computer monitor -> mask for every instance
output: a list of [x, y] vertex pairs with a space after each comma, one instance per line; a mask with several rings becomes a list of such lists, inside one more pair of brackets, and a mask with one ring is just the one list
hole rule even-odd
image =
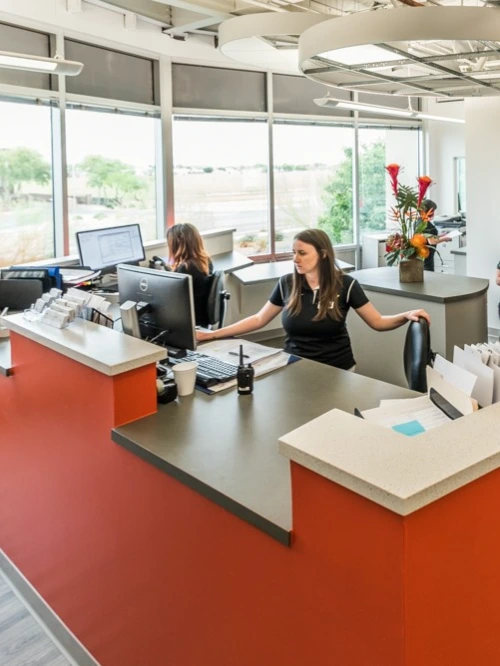
[[192, 279], [190, 275], [125, 265], [119, 265], [117, 269], [119, 298], [121, 304], [130, 301], [148, 304], [145, 314], [139, 316], [139, 326], [142, 338], [162, 344], [172, 352], [179, 350], [196, 350], [196, 344], [194, 304]]
[[137, 263], [145, 259], [145, 253], [142, 241], [141, 232], [139, 224], [133, 224], [122, 226], [77, 232], [76, 237], [81, 264], [95, 270], [112, 271], [118, 264], [127, 263]]

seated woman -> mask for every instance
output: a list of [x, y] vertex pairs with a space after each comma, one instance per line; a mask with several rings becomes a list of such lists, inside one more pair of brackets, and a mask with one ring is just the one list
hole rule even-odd
[[213, 264], [203, 245], [203, 241], [198, 230], [194, 225], [187, 223], [181, 223], [169, 228], [167, 232], [167, 241], [169, 253], [171, 270], [180, 273], [188, 274], [192, 276], [196, 326], [208, 326], [207, 304], [211, 285], [213, 270]]
[[258, 313], [232, 325], [210, 332], [197, 332], [197, 339], [201, 341], [245, 334], [262, 328], [280, 313], [286, 334], [285, 351], [300, 356], [346, 370], [354, 370], [355, 362], [346, 325], [346, 318], [350, 306], [373, 330], [386, 331], [400, 327], [410, 320], [417, 321], [420, 316], [430, 322], [429, 315], [423, 310], [414, 310], [390, 316], [382, 316], [369, 301], [358, 282], [352, 277], [344, 273], [336, 266], [334, 251], [330, 239], [324, 231], [317, 229], [310, 229], [299, 232], [294, 238], [293, 249], [295, 272], [282, 277], [274, 289], [268, 301]]

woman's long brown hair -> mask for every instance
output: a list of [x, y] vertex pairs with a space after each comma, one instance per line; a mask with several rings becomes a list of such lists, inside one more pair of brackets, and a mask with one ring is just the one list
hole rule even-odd
[[[301, 241], [313, 246], [319, 254], [318, 272], [319, 284], [318, 311], [312, 321], [318, 321], [329, 317], [338, 321], [342, 319], [342, 314], [340, 310], [338, 301], [343, 285], [343, 276], [342, 272], [335, 263], [335, 253], [330, 239], [326, 233], [319, 229], [307, 229], [296, 234], [293, 241]], [[290, 298], [286, 306], [293, 316], [299, 315], [302, 307], [302, 291], [307, 284], [305, 275], [300, 274], [294, 269], [292, 288]]]
[[208, 276], [210, 271], [209, 266], [210, 262], [210, 258], [204, 247], [202, 239], [198, 230], [194, 225], [187, 223], [179, 223], [169, 228], [167, 232], [167, 242], [173, 271], [177, 269], [179, 265], [183, 264], [187, 265], [192, 264], [201, 272]]

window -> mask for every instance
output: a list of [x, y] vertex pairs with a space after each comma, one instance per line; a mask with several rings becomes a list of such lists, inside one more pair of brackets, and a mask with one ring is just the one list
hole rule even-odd
[[174, 158], [175, 216], [177, 223], [190, 222], [202, 230], [235, 228], [235, 249], [250, 255], [262, 254], [269, 251], [268, 209], [268, 152], [267, 123], [257, 121], [221, 119], [191, 119], [176, 117], [173, 124]]
[[275, 221], [276, 253], [291, 250], [293, 236], [302, 229], [310, 227], [319, 227], [325, 230], [335, 244], [353, 242], [352, 191], [352, 161], [354, 134], [353, 128], [294, 124], [275, 124], [273, 138], [274, 153]]
[[51, 131], [51, 110], [48, 106], [4, 101], [0, 101], [0, 203], [0, 265], [27, 263], [54, 257], [54, 226], [52, 182]]
[[393, 202], [393, 195], [385, 168], [389, 163], [397, 163], [403, 168], [400, 177], [401, 183], [408, 185], [416, 185], [416, 179], [419, 174], [419, 142], [420, 132], [416, 130], [387, 128], [361, 128], [359, 132], [359, 200], [360, 234], [380, 231], [391, 227], [388, 217], [388, 212]]
[[158, 119], [139, 115], [93, 110], [74, 109], [68, 109], [66, 116], [70, 254], [77, 252], [75, 235], [77, 231], [134, 223], [139, 223], [144, 241], [156, 239], [156, 185], [155, 132]]

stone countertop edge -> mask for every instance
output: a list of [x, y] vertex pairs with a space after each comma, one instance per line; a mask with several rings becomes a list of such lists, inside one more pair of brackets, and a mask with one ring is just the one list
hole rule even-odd
[[101, 373], [108, 376], [114, 376], [163, 360], [166, 356], [166, 350], [161, 347], [127, 336], [120, 332], [86, 321], [78, 319], [73, 322], [66, 329], [58, 329], [39, 322], [30, 322], [24, 319], [23, 314], [14, 314], [2, 318], [2, 324], [12, 331]]
[[[424, 273], [424, 281], [417, 283], [399, 283], [397, 268], [390, 268], [384, 267], [376, 269], [363, 269], [350, 273], [366, 291], [391, 294], [403, 297], [415, 298], [421, 301], [426, 301], [442, 303], [447, 303], [463, 301], [483, 295], [489, 289], [489, 281], [485, 279], [451, 275], [430, 272]], [[444, 284], [452, 285], [451, 294], [437, 295], [425, 290], [433, 288], [439, 290], [439, 281], [444, 279]], [[460, 281], [470, 283], [471, 287], [457, 294], [457, 285]], [[454, 278], [453, 286], [449, 279]], [[472, 287], [475, 282], [476, 286]]]
[[112, 440], [140, 458], [165, 473], [209, 500], [270, 536], [283, 545], [289, 547], [291, 543], [291, 531], [275, 523], [251, 510], [196, 478], [169, 462], [149, 451], [133, 440], [114, 430], [110, 433]]
[[236, 231], [236, 228], [226, 228], [228, 229], [214, 230], [209, 230], [200, 232], [202, 237], [204, 238], [215, 237], [217, 236], [231, 234]]
[[[284, 260], [286, 261], [264, 262], [254, 262], [252, 266], [239, 269], [232, 274], [245, 286], [267, 282], [276, 281], [282, 276], [293, 272], [293, 260]], [[343, 260], [338, 259], [337, 262], [342, 270], [350, 273], [354, 268], [353, 264], [348, 263]], [[247, 276], [252, 272], [258, 273], [254, 275]], [[264, 274], [267, 270], [268, 274]]]
[[500, 467], [500, 441], [498, 437], [498, 423], [500, 416], [500, 404], [496, 404], [418, 436], [408, 437], [341, 411], [332, 410], [279, 439], [279, 452], [291, 460], [401, 516], [408, 515]]

